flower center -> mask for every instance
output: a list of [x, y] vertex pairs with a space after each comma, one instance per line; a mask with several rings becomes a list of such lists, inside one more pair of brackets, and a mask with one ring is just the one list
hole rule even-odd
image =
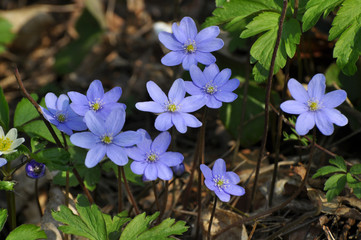
[[213, 93], [217, 92], [217, 87], [210, 84], [208, 82], [204, 88], [206, 92], [206, 93], [211, 94], [215, 94]]
[[309, 100], [308, 102], [308, 106], [310, 111], [316, 111], [321, 108], [321, 105], [318, 100]]
[[193, 41], [189, 40], [188, 41], [188, 42], [184, 44], [184, 49], [186, 52], [187, 53], [194, 53], [196, 50], [196, 45], [194, 39]]
[[229, 182], [229, 180], [228, 179], [224, 179], [224, 177], [222, 176], [217, 176], [213, 178], [213, 181], [216, 187], [220, 188], [218, 189], [223, 189], [227, 187], [227, 185]]
[[93, 100], [93, 102], [89, 102], [90, 109], [96, 112], [97, 111], [101, 109], [102, 109], [102, 105], [103, 105], [101, 100], [100, 99], [96, 99], [95, 103]]
[[113, 137], [108, 135], [104, 135], [101, 140], [103, 143], [108, 144], [112, 143]]
[[0, 140], [0, 151], [6, 151], [10, 149], [13, 142], [13, 141], [8, 138], [4, 137], [1, 137]]
[[57, 114], [56, 118], [58, 121], [58, 122], [62, 123], [66, 121], [66, 117], [65, 114], [59, 113], [61, 114]]
[[159, 157], [158, 156], [156, 153], [150, 153], [149, 155], [148, 153], [147, 160], [147, 161], [152, 163], [157, 161]]
[[176, 112], [179, 108], [176, 104], [169, 102], [166, 106], [166, 110], [170, 112]]

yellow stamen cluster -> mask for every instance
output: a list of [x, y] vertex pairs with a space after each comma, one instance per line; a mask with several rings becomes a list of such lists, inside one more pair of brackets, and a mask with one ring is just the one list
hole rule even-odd
[[148, 155], [147, 160], [151, 162], [153, 162], [157, 160], [158, 158], [157, 154], [153, 153], [153, 154]]
[[113, 137], [112, 136], [104, 135], [101, 140], [103, 143], [108, 144], [112, 143]]
[[167, 111], [174, 112], [178, 110], [177, 106], [174, 104], [168, 104], [167, 107]]
[[94, 102], [89, 102], [90, 109], [96, 112], [97, 111], [101, 109], [102, 109], [102, 103], [100, 99], [98, 99]]
[[196, 45], [194, 39], [193, 41], [189, 40], [188, 39], [188, 43], [184, 44], [184, 49], [186, 52], [187, 53], [194, 53], [196, 50]]
[[228, 179], [224, 179], [224, 177], [222, 176], [215, 176], [217, 177], [213, 178], [213, 182], [215, 183], [215, 186], [222, 189], [227, 187], [227, 185], [225, 185], [229, 183], [229, 180]]
[[0, 151], [6, 151], [10, 149], [13, 142], [13, 141], [8, 138], [4, 137], [1, 137], [0, 140]]
[[218, 89], [214, 86], [210, 84], [206, 84], [206, 86], [204, 88], [206, 92], [206, 93], [211, 94], [215, 93], [217, 90]]
[[308, 103], [309, 110], [311, 111], [315, 111], [319, 109], [320, 107], [318, 101], [311, 101], [311, 99]]
[[66, 121], [66, 116], [63, 114], [58, 114], [57, 117], [58, 122], [62, 123]]

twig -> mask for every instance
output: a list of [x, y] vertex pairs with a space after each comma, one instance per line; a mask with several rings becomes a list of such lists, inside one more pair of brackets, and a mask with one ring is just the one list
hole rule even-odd
[[83, 190], [83, 191], [87, 197], [90, 204], [93, 204], [94, 202], [94, 201], [91, 195], [86, 187], [83, 182], [79, 173], [76, 168], [72, 167], [74, 168], [72, 170], [80, 185]]
[[123, 207], [122, 190], [121, 172], [121, 170], [120, 166], [117, 166], [118, 176], [117, 183], [118, 181], [118, 213], [120, 213], [122, 211]]
[[128, 182], [126, 178], [125, 171], [124, 172], [124, 168], [125, 167], [121, 166], [121, 174], [123, 178], [124, 183], [129, 199], [130, 200], [132, 205], [133, 205], [136, 215], [139, 215], [140, 213], [140, 211], [134, 199], [134, 197], [130, 190]]
[[156, 184], [155, 181], [152, 181], [152, 185], [155, 198], [156, 206], [157, 206], [157, 210], [160, 211], [161, 208], [160, 207], [159, 200], [156, 188]]
[[258, 224], [257, 220], [253, 225], [253, 227], [250, 234], [249, 235], [248, 240], [251, 240], [255, 231]]
[[215, 198], [213, 207], [210, 219], [208, 228], [207, 239], [210, 240], [211, 238], [211, 229], [212, 225], [215, 212], [217, 203], [217, 196], [214, 196], [214, 198]]

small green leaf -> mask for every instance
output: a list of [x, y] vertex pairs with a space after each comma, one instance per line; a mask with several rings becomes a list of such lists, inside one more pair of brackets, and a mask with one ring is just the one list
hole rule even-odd
[[[35, 108], [30, 102], [27, 98], [23, 98], [17, 105], [15, 110], [14, 117], [14, 127], [19, 127], [28, 122], [40, 116], [39, 115], [39, 114]], [[38, 100], [38, 96], [35, 94], [31, 94], [32, 98], [36, 101]]]
[[[31, 137], [40, 137], [50, 142], [55, 143], [55, 141], [51, 134], [49, 130], [46, 126], [45, 123], [41, 120], [36, 120], [27, 123], [20, 129]], [[52, 125], [51, 126], [55, 132], [59, 139], [63, 139], [62, 138], [60, 131], [57, 128]]]
[[23, 224], [18, 227], [11, 232], [10, 233], [7, 237], [6, 240], [18, 240], [23, 239], [30, 240], [43, 239], [47, 239], [47, 237], [44, 231], [39, 227], [35, 225], [31, 224]]
[[361, 174], [361, 164], [356, 164], [352, 166], [350, 170], [350, 173], [353, 174]]
[[171, 235], [182, 235], [182, 233], [186, 232], [188, 228], [189, 227], [185, 226], [185, 222], [183, 221], [179, 221], [175, 223], [175, 219], [171, 219], [170, 218], [163, 220], [160, 224], [152, 228], [141, 234], [138, 238], [138, 240], [160, 240], [173, 239], [171, 238], [167, 238]]
[[33, 155], [33, 156], [37, 162], [43, 163], [51, 170], [66, 170], [70, 167], [68, 167], [70, 156], [70, 154], [65, 150], [61, 148], [48, 148]]
[[[338, 187], [342, 186], [342, 189], [346, 183], [346, 174], [336, 174], [332, 176], [325, 182], [324, 191], [334, 188], [340, 188]], [[341, 184], [342, 183], [344, 184]]]
[[360, 199], [361, 197], [361, 188], [356, 188], [352, 190], [354, 191], [353, 192], [356, 197]]
[[361, 188], [361, 182], [355, 179], [352, 175], [353, 174], [347, 173], [346, 178], [347, 176], [347, 184], [348, 184], [350, 188]]
[[329, 166], [325, 166], [317, 170], [317, 171], [312, 177], [313, 179], [318, 177], [326, 175], [332, 173], [340, 172], [340, 169], [338, 167], [327, 165]]
[[334, 159], [330, 159], [329, 162], [331, 164], [332, 164], [336, 166], [341, 170], [339, 171], [347, 172], [347, 167], [345, 162], [343, 158], [344, 157], [338, 156], [337, 155]]
[[[0, 126], [2, 126], [6, 132], [9, 128], [9, 107], [7, 101], [6, 101], [4, 93], [2, 88], [0, 86]], [[1, 26], [1, 22], [0, 20], [0, 24]], [[1, 33], [0, 35], [1, 37]]]
[[0, 54], [5, 51], [5, 44], [11, 43], [11, 41], [15, 38], [15, 34], [13, 34], [11, 29], [12, 27], [11, 23], [7, 20], [3, 18], [0, 18]]
[[131, 221], [129, 223], [125, 228], [123, 231], [119, 240], [122, 240], [137, 239], [140, 234], [146, 231], [149, 227], [150, 223], [156, 219], [159, 215], [159, 212], [157, 212], [150, 216], [146, 216], [146, 214], [144, 213], [138, 215]]
[[0, 190], [11, 191], [15, 190], [14, 189], [15, 182], [11, 181], [0, 181]]
[[8, 216], [7, 211], [7, 209], [0, 209], [0, 232], [1, 232], [6, 222]]
[[226, 3], [226, 0], [215, 0], [216, 6], [217, 7], [222, 7], [225, 1]]
[[48, 141], [44, 140], [41, 138], [37, 137], [33, 137], [30, 142], [32, 153], [34, 153], [41, 150], [45, 149], [45, 148], [48, 143]]
[[110, 215], [106, 214], [103, 213], [103, 218], [104, 218], [107, 230], [107, 232], [109, 240], [118, 240], [121, 234], [121, 230], [123, 225], [131, 220], [132, 219], [127, 217], [128, 215], [127, 211], [122, 211], [124, 212], [118, 213], [115, 217], [114, 215], [113, 220]]

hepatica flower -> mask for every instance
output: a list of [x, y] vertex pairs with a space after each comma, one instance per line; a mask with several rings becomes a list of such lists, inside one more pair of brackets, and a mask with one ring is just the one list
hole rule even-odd
[[177, 166], [182, 162], [184, 158], [181, 153], [175, 152], [167, 151], [171, 141], [171, 137], [169, 132], [162, 132], [152, 141], [148, 133], [145, 130], [141, 129], [137, 131], [140, 132], [144, 136], [142, 142], [138, 143], [137, 146], [127, 149], [128, 156], [134, 160], [130, 166], [132, 171], [137, 174], [142, 175], [144, 174], [144, 179], [148, 180], [155, 180], [159, 177], [161, 179], [165, 180], [169, 180], [173, 177], [173, 173], [171, 167]]
[[210, 108], [219, 108], [222, 106], [222, 102], [233, 102], [237, 98], [237, 94], [232, 92], [238, 87], [240, 83], [238, 79], [229, 79], [231, 75], [231, 69], [224, 69], [220, 73], [217, 64], [211, 64], [205, 68], [203, 72], [195, 65], [191, 66], [190, 73], [192, 81], [185, 81], [185, 87], [187, 92], [192, 95], [202, 95], [207, 99], [206, 106]]
[[210, 52], [216, 51], [222, 48], [224, 44], [222, 40], [216, 37], [219, 35], [220, 31], [219, 27], [215, 26], [208, 27], [202, 30], [198, 33], [196, 25], [192, 18], [188, 17], [184, 17], [180, 22], [179, 26], [175, 23], [173, 23], [172, 28], [173, 33], [160, 32], [159, 39], [165, 47], [166, 47], [172, 51], [161, 59], [162, 64], [169, 66], [174, 66], [182, 63], [182, 65], [185, 70], [189, 70], [192, 65], [199, 62], [205, 65], [209, 65], [215, 62], [216, 59]]
[[85, 116], [88, 111], [92, 111], [97, 115], [99, 115], [105, 120], [110, 113], [114, 108], [121, 107], [125, 109], [125, 105], [121, 103], [118, 103], [119, 98], [121, 97], [122, 91], [120, 87], [115, 87], [109, 91], [105, 93], [102, 84], [100, 80], [94, 80], [90, 85], [88, 90], [86, 96], [80, 93], [72, 91], [68, 93], [68, 97], [69, 96], [72, 102], [70, 106], [75, 112], [81, 116]]
[[[8, 133], [5, 136], [5, 134], [2, 127], [0, 125], [0, 155], [5, 154], [10, 154], [17, 151], [16, 148], [22, 144], [25, 140], [24, 138], [17, 138], [17, 129], [15, 128], [10, 129]], [[3, 160], [0, 160], [0, 166], [2, 162], [3, 163], [5, 164]]]
[[295, 129], [299, 135], [305, 135], [316, 125], [323, 135], [331, 135], [334, 130], [333, 124], [340, 126], [344, 126], [348, 123], [348, 119], [335, 108], [345, 101], [347, 95], [344, 90], [336, 90], [325, 94], [326, 85], [325, 82], [326, 80], [324, 74], [316, 74], [311, 80], [308, 85], [308, 91], [295, 79], [290, 79], [288, 83], [288, 87], [291, 94], [295, 100], [289, 100], [282, 103], [280, 107], [284, 112], [292, 114], [300, 114], [296, 121]]
[[65, 94], [61, 94], [58, 99], [54, 93], [47, 93], [45, 97], [45, 101], [47, 109], [41, 107], [43, 112], [44, 117], [51, 123], [56, 126], [59, 130], [69, 135], [73, 135], [73, 130], [80, 131], [87, 129], [86, 125], [83, 121], [83, 117], [78, 115], [70, 108], [69, 103], [69, 98]]
[[206, 99], [202, 96], [193, 96], [185, 97], [186, 94], [184, 81], [181, 79], [177, 79], [171, 87], [167, 97], [163, 91], [152, 81], [148, 81], [147, 88], [149, 94], [153, 101], [145, 102], [140, 102], [136, 104], [136, 108], [141, 111], [152, 112], [160, 115], [155, 119], [155, 128], [160, 131], [165, 131], [169, 129], [174, 125], [180, 133], [185, 133], [187, 130], [187, 126], [196, 128], [201, 126], [202, 124], [197, 118], [189, 113], [197, 110], [204, 106]]
[[25, 169], [27, 176], [31, 178], [36, 179], [43, 177], [45, 174], [45, 165], [41, 163], [36, 162], [33, 158], [31, 161], [26, 164]]
[[214, 192], [217, 196], [222, 202], [228, 202], [230, 199], [230, 195], [241, 196], [245, 194], [245, 189], [242, 187], [237, 185], [240, 181], [239, 176], [235, 173], [231, 171], [226, 172], [226, 165], [224, 159], [217, 159], [214, 165], [212, 170], [207, 166], [201, 163], [200, 168], [205, 178], [204, 182], [208, 189]]
[[84, 119], [86, 124], [90, 131], [90, 132], [75, 133], [70, 137], [70, 141], [75, 145], [82, 148], [90, 149], [86, 156], [85, 163], [86, 167], [91, 168], [97, 165], [102, 160], [105, 155], [116, 164], [120, 166], [126, 165], [128, 161], [128, 157], [123, 147], [129, 147], [139, 143], [142, 139], [142, 134], [132, 131], [121, 132], [125, 121], [125, 111], [123, 107], [119, 107], [114, 109], [104, 122], [103, 118], [92, 111], [88, 111], [85, 115]]

